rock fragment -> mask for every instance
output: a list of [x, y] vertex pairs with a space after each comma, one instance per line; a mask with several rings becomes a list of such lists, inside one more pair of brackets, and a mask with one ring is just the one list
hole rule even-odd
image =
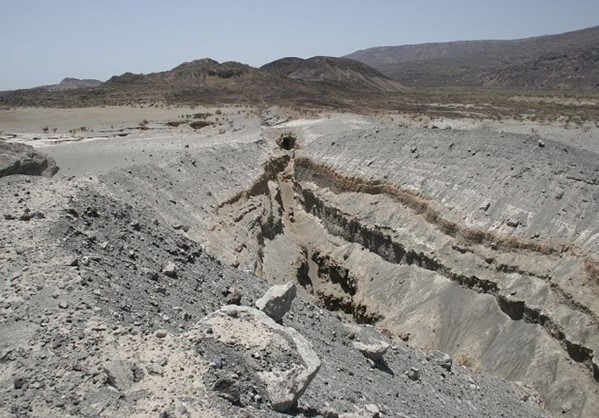
[[112, 361], [105, 365], [104, 370], [106, 374], [107, 378], [107, 383], [115, 388], [119, 390], [127, 390], [134, 382], [134, 374], [131, 366], [127, 362], [120, 360]]
[[513, 228], [515, 228], [519, 226], [520, 222], [518, 220], [514, 219], [508, 219], [506, 223], [509, 226]]
[[227, 292], [227, 304], [232, 305], [240, 305], [241, 303], [242, 296], [240, 292], [237, 288], [233, 287], [230, 287]]
[[52, 177], [59, 169], [54, 160], [45, 154], [39, 152], [29, 145], [20, 143], [15, 143], [0, 141], [0, 177], [16, 174], [34, 175], [41, 176]]
[[414, 381], [418, 381], [420, 378], [420, 371], [418, 368], [412, 367], [411, 369], [406, 372], [406, 374], [410, 380]]
[[74, 267], [79, 265], [79, 257], [75, 256], [70, 258], [66, 261], [66, 265], [69, 266]]
[[430, 360], [437, 365], [447, 370], [447, 371], [451, 371], [452, 365], [453, 362], [451, 357], [447, 354], [443, 352], [435, 350], [436, 351], [432, 351], [429, 355]]
[[231, 403], [236, 404], [240, 404], [241, 392], [241, 388], [237, 380], [234, 375], [230, 374], [218, 379], [212, 386], [212, 390], [218, 393], [219, 396], [230, 401]]
[[[202, 319], [196, 329], [197, 337], [191, 336], [200, 344], [206, 344], [208, 340], [217, 341], [219, 346], [214, 348], [215, 342], [211, 343], [211, 349], [220, 351], [235, 350], [232, 354], [237, 360], [236, 371], [243, 371], [244, 376], [249, 376], [252, 381], [252, 388], [263, 388], [257, 395], [266, 395], [270, 401], [272, 409], [279, 412], [287, 411], [294, 406], [320, 369], [320, 361], [310, 342], [294, 329], [280, 325], [262, 311], [245, 306], [228, 305]], [[214, 390], [225, 394], [233, 403], [237, 401], [235, 386], [236, 381], [232, 380], [231, 371], [226, 368], [230, 365], [226, 361], [219, 370], [220, 376], [212, 386]], [[269, 349], [271, 353], [265, 365], [260, 365], [251, 354], [261, 349]], [[209, 329], [210, 333], [205, 332]]]
[[22, 377], [18, 377], [13, 380], [13, 385], [14, 389], [22, 389], [24, 385], [25, 382], [23, 378]]
[[177, 276], [177, 269], [175, 264], [171, 261], [169, 261], [163, 265], [162, 270], [161, 270], [163, 274], [169, 277], [174, 278]]
[[273, 286], [266, 292], [264, 296], [256, 301], [256, 307], [265, 313], [277, 322], [281, 320], [286, 313], [290, 310], [292, 302], [296, 295], [296, 287], [293, 282], [289, 282], [283, 285], [277, 285]]
[[389, 344], [383, 341], [378, 341], [367, 343], [357, 341], [353, 343], [353, 347], [358, 350], [362, 354], [369, 359], [376, 362], [381, 359], [389, 348]]

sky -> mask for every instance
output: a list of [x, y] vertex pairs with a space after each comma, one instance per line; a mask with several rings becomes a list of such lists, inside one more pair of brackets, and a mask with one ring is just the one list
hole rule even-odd
[[104, 80], [123, 72], [144, 73], [168, 70], [184, 62], [207, 57], [220, 61], [237, 61], [256, 66], [287, 56], [306, 58], [317, 55], [341, 56], [358, 50], [376, 46], [484, 39], [513, 39], [559, 33], [599, 25], [599, 0], [308, 0], [161, 0], [0, 0], [0, 91], [57, 83], [65, 77], [90, 78]]

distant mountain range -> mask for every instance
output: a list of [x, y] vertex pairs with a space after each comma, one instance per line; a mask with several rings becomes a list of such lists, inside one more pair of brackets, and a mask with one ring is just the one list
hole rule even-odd
[[599, 92], [599, 26], [563, 34], [508, 41], [469, 41], [369, 48], [341, 58], [319, 56], [306, 59], [290, 57], [280, 59], [258, 68], [236, 62], [219, 63], [210, 59], [200, 59], [182, 64], [168, 71], [145, 74], [124, 73], [105, 82], [66, 78], [58, 84], [30, 89], [0, 92], [0, 106], [39, 106], [62, 107], [129, 104], [159, 102], [189, 104], [240, 103], [347, 107], [364, 106], [368, 103], [381, 107], [394, 106], [402, 96], [419, 93], [404, 87], [447, 87], [566, 90]]
[[433, 43], [414, 45], [376, 47], [355, 52], [344, 57], [365, 63], [406, 86], [423, 87], [493, 87], [539, 89], [599, 90], [599, 64], [598, 60], [599, 36], [599, 26], [563, 34], [504, 41], [497, 40]]
[[376, 97], [380, 93], [401, 92], [404, 88], [400, 84], [362, 63], [343, 58], [327, 57], [316, 57], [308, 59], [285, 58], [258, 68], [236, 62], [219, 63], [210, 59], [202, 59], [182, 64], [168, 71], [146, 74], [125, 73], [119, 76], [114, 76], [107, 81], [94, 87], [72, 89], [42, 88], [4, 92], [0, 93], [0, 104], [11, 106], [74, 106], [113, 105], [160, 101], [189, 104], [226, 102], [259, 104], [266, 103], [343, 106], [356, 100]]

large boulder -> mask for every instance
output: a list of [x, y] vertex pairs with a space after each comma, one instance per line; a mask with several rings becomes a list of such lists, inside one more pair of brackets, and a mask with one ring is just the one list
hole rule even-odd
[[0, 177], [16, 174], [35, 175], [50, 177], [54, 175], [59, 169], [54, 160], [43, 153], [39, 152], [29, 145], [19, 143], [15, 143], [0, 141]]
[[291, 304], [296, 295], [296, 287], [293, 282], [289, 282], [283, 285], [277, 285], [273, 286], [266, 292], [264, 296], [256, 301], [256, 307], [265, 313], [270, 317], [279, 323], [283, 317], [291, 308]]
[[[297, 402], [317, 373], [320, 368], [320, 361], [310, 342], [294, 329], [280, 325], [262, 311], [246, 306], [228, 305], [202, 319], [191, 333], [191, 339], [196, 341], [197, 348], [210, 362], [213, 370], [211, 380], [207, 382], [214, 390], [223, 392], [222, 397], [231, 400], [230, 387], [236, 388], [233, 402], [244, 405], [251, 402], [252, 398], [244, 399], [245, 396], [253, 392], [260, 396], [266, 396], [275, 411], [284, 412], [295, 406]], [[236, 381], [231, 381], [231, 376], [237, 376]], [[222, 384], [225, 379], [228, 383]]]

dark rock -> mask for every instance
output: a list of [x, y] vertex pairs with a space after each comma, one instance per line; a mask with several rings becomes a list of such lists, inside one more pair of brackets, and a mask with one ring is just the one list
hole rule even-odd
[[216, 391], [218, 394], [220, 396], [234, 404], [240, 404], [241, 396], [241, 389], [239, 384], [236, 378], [232, 375], [227, 375], [216, 380], [212, 386], [212, 390]]
[[32, 215], [30, 212], [24, 212], [21, 216], [20, 214], [19, 220], [23, 221], [27, 221], [31, 220], [33, 216]]
[[139, 231], [141, 230], [141, 226], [139, 222], [136, 220], [135, 220], [130, 223], [131, 228], [135, 230], [135, 231]]
[[19, 377], [18, 377], [14, 379], [13, 382], [14, 389], [19, 389], [23, 388], [25, 382], [23, 378]]
[[70, 215], [71, 215], [76, 218], [79, 217], [79, 214], [77, 210], [71, 207], [67, 207], [69, 208], [65, 208], [65, 211]]
[[519, 223], [519, 221], [517, 220], [511, 219], [506, 222], [507, 225], [514, 228], [518, 227]]
[[227, 300], [227, 304], [232, 305], [240, 305], [241, 303], [242, 296], [238, 289], [233, 287], [232, 287], [228, 289]]
[[173, 278], [177, 277], [177, 270], [176, 266], [173, 262], [169, 261], [170, 262], [165, 263], [162, 268], [162, 273], [167, 276]]

